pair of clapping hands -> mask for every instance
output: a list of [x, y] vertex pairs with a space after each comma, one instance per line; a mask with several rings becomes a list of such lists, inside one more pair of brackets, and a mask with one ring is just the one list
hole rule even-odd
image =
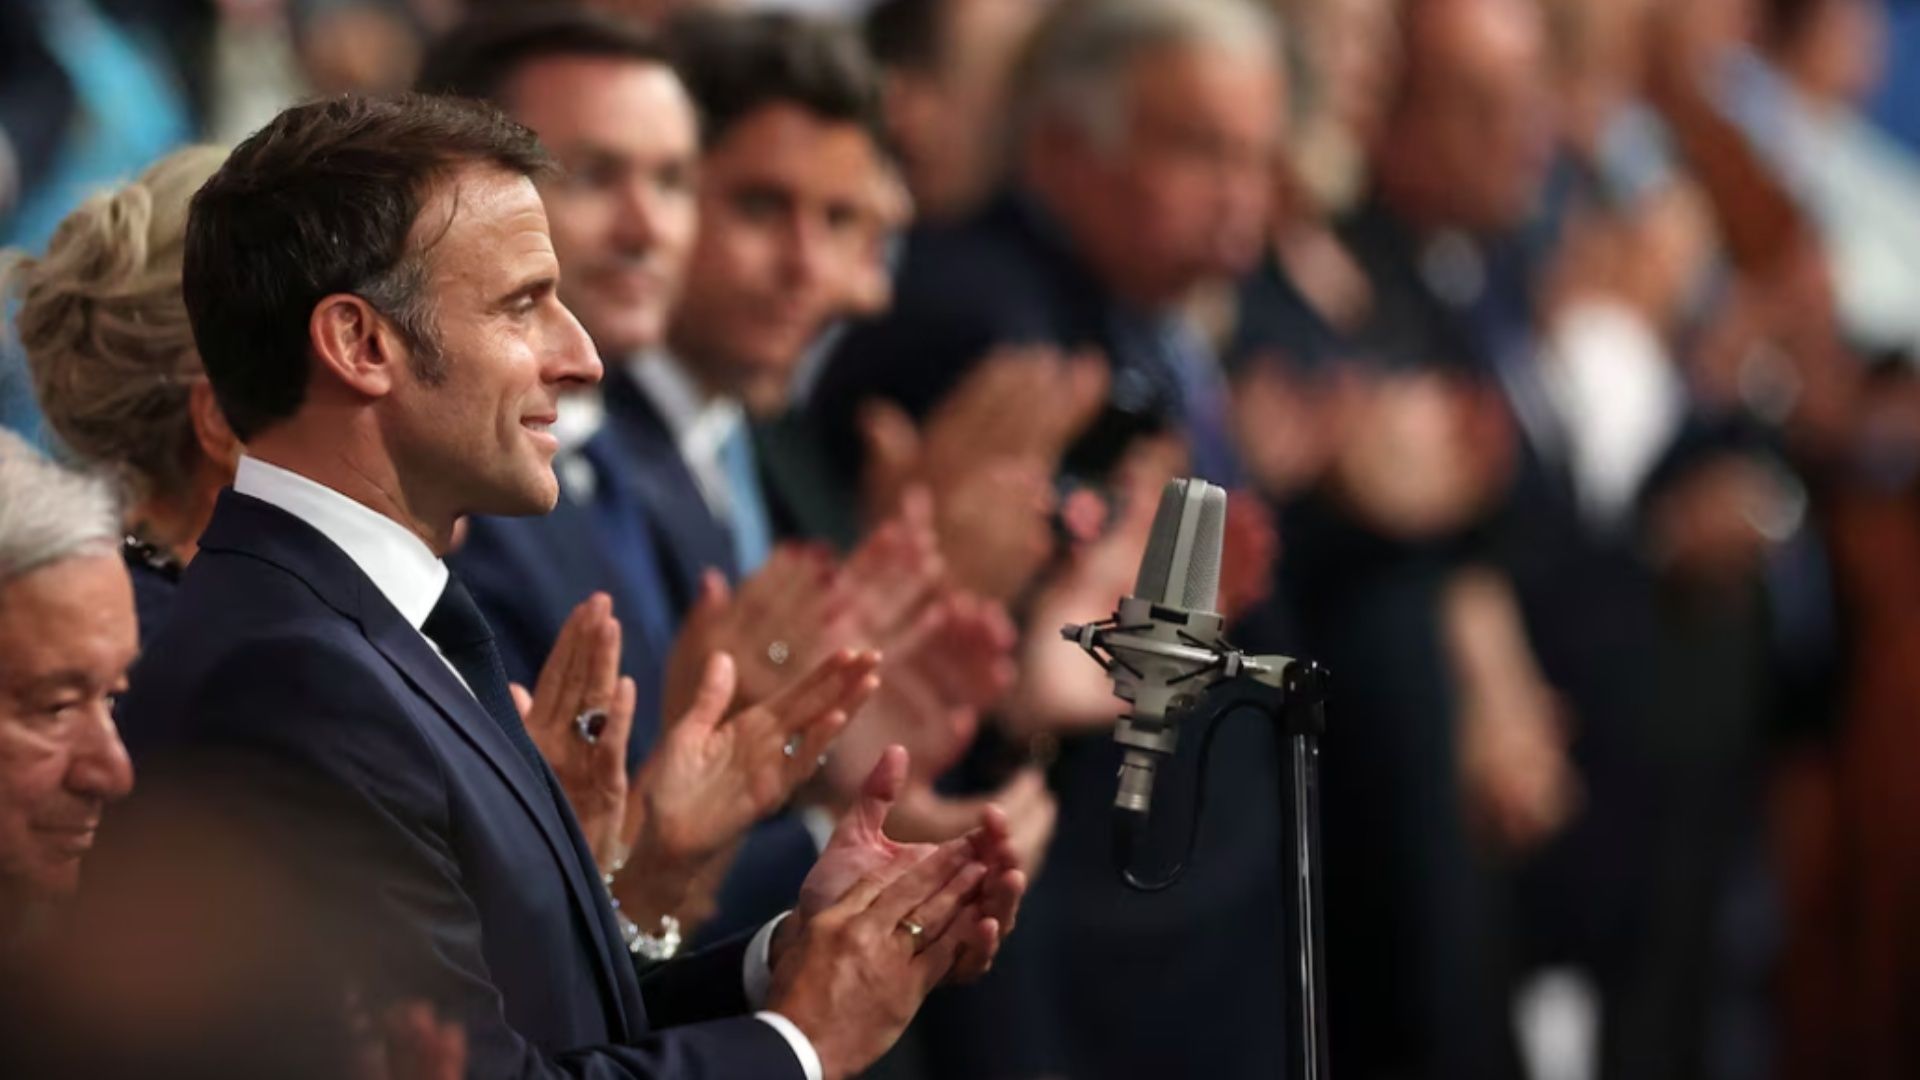
[[[639, 772], [629, 779], [624, 766], [636, 688], [618, 673], [621, 631], [607, 598], [596, 595], [574, 610], [552, 652], [533, 695], [518, 693], [529, 731], [549, 760], [622, 907], [643, 926], [671, 913], [687, 926], [710, 914], [712, 896], [745, 830], [802, 792], [809, 801], [835, 815], [854, 805], [866, 777], [889, 744], [907, 747], [916, 770], [901, 801], [899, 832], [917, 839], [948, 840], [981, 818], [986, 801], [962, 803], [933, 796], [926, 782], [958, 760], [977, 728], [979, 711], [993, 703], [1011, 682], [1012, 628], [999, 605], [970, 596], [947, 583], [924, 495], [908, 492], [896, 517], [877, 528], [842, 566], [812, 547], [785, 546], [735, 591], [713, 573], [679, 636], [665, 677], [665, 728]], [[1052, 803], [1036, 777], [1021, 777], [1006, 791], [1025, 863], [1036, 862], [1052, 828]], [[596, 741], [582, 740], [574, 730], [574, 717], [596, 710], [608, 718]]]

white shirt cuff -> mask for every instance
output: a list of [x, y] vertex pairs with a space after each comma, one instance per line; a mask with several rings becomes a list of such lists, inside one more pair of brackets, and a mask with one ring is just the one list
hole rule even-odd
[[746, 950], [743, 965], [743, 988], [748, 1007], [757, 1010], [765, 1005], [770, 986], [770, 947], [773, 934], [782, 921], [791, 913], [786, 911], [764, 925], [751, 940]]
[[[770, 987], [770, 948], [772, 936], [781, 922], [792, 913], [788, 912], [772, 919], [758, 931], [746, 949], [743, 965], [743, 989], [750, 1008], [759, 1009], [765, 1004]], [[786, 1040], [800, 1064], [807, 1080], [823, 1080], [824, 1069], [816, 1051], [805, 1034], [787, 1018], [776, 1012], [760, 1010], [754, 1016], [770, 1025]]]
[[755, 1014], [756, 1018], [772, 1026], [788, 1043], [799, 1062], [807, 1080], [824, 1080], [824, 1069], [817, 1053], [806, 1036], [789, 1020], [777, 1012], [762, 1011]]

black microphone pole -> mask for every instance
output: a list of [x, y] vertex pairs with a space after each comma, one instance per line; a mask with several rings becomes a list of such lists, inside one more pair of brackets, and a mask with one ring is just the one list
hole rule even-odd
[[1282, 669], [1279, 688], [1246, 674], [1223, 682], [1214, 709], [1214, 724], [1236, 708], [1254, 707], [1274, 723], [1286, 781], [1280, 791], [1283, 832], [1281, 859], [1283, 896], [1291, 901], [1292, 917], [1283, 924], [1283, 976], [1291, 972], [1296, 1007], [1288, 1027], [1298, 1071], [1291, 1080], [1329, 1080], [1325, 953], [1319, 818], [1319, 739], [1324, 733], [1328, 676], [1325, 669], [1310, 661], [1291, 661]]

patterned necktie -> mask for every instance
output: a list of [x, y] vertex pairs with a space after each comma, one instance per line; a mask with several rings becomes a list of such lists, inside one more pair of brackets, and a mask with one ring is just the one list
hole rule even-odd
[[527, 732], [511, 696], [506, 675], [490, 629], [473, 598], [457, 576], [450, 576], [444, 591], [422, 627], [423, 634], [436, 645], [485, 710], [532, 767], [536, 778], [546, 776], [544, 761]]

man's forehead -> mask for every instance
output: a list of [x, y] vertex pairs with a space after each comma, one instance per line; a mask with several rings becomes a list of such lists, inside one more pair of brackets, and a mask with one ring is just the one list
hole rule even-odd
[[[551, 249], [545, 207], [532, 180], [523, 174], [496, 166], [473, 164], [452, 169], [432, 186], [409, 235], [409, 249], [433, 259], [441, 249], [451, 248], [465, 253], [481, 247], [499, 255], [516, 254], [528, 247]], [[462, 263], [472, 270], [476, 264]]]
[[[678, 75], [666, 63], [640, 58], [557, 55], [535, 59], [522, 66], [509, 81], [503, 96], [512, 114], [545, 138], [546, 129], [623, 126], [638, 118], [649, 122], [649, 127], [684, 119], [689, 126], [693, 123], [693, 103]], [[610, 103], [616, 108], [581, 108], [581, 97], [592, 96], [604, 106]], [[644, 111], [644, 118], [629, 114]]]
[[848, 165], [848, 175], [864, 184], [882, 160], [869, 132], [856, 122], [823, 117], [791, 103], [775, 103], [763, 107], [735, 125], [707, 155], [707, 164], [721, 163], [737, 175], [752, 175], [803, 172], [810, 178], [825, 178], [827, 173]]

